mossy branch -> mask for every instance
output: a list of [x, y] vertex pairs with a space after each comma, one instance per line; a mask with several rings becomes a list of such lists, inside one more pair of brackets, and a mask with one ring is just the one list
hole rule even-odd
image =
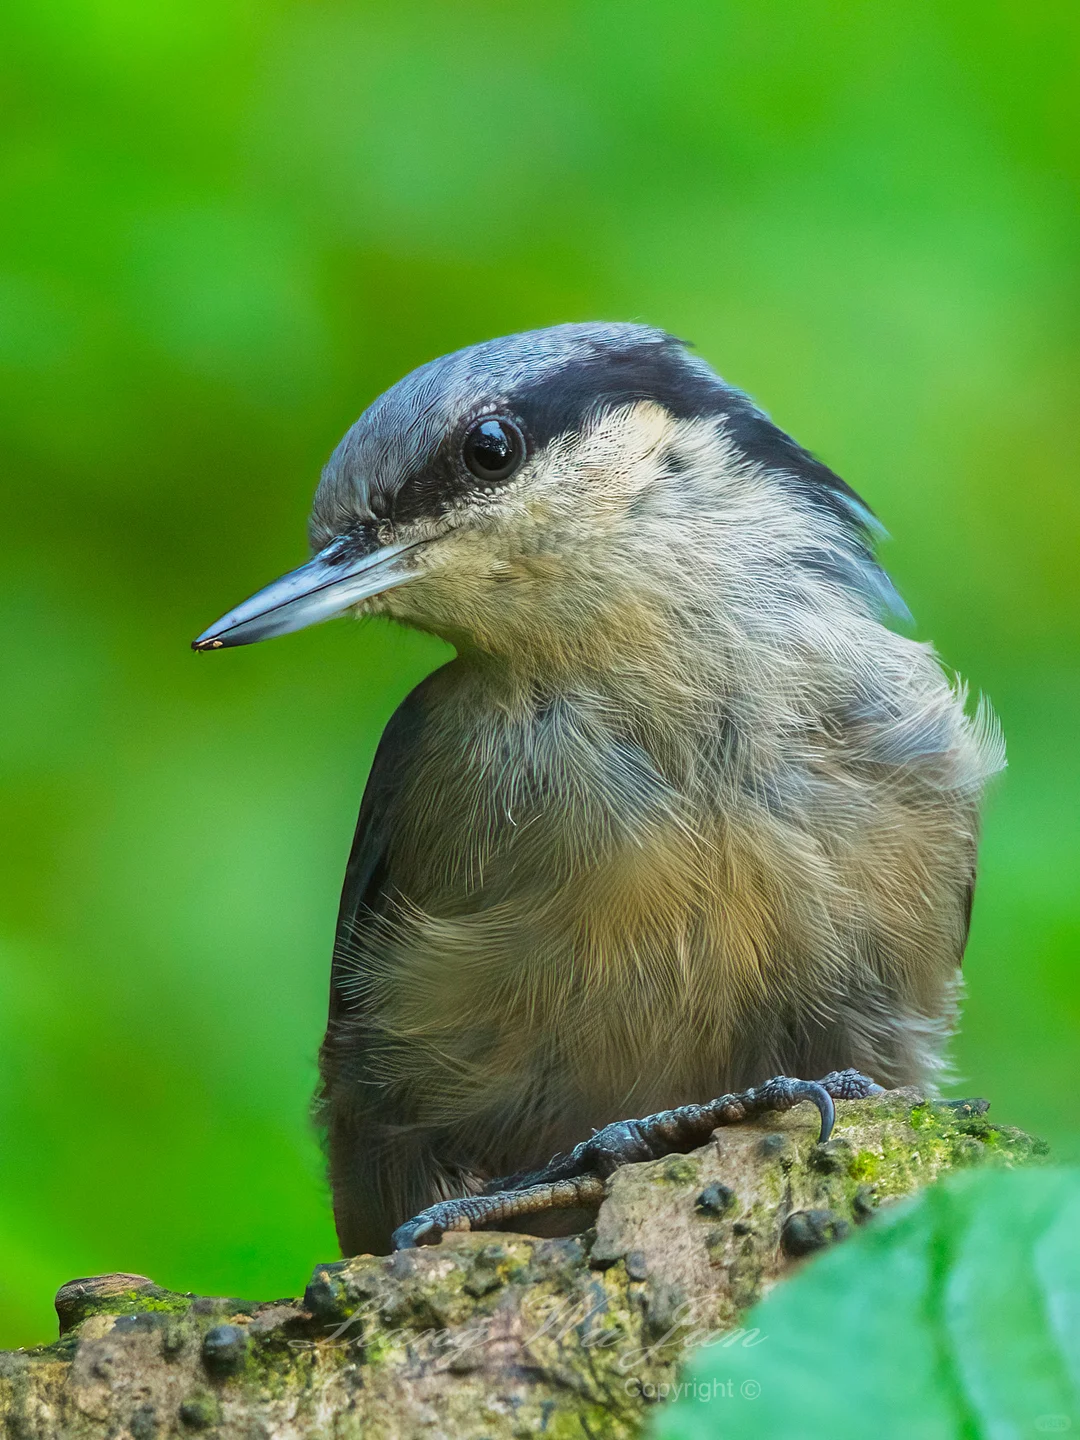
[[56, 1297], [62, 1338], [50, 1347], [0, 1354], [0, 1421], [11, 1440], [160, 1440], [202, 1433], [222, 1440], [435, 1437], [630, 1437], [638, 1434], [649, 1406], [689, 1350], [704, 1343], [750, 1346], [761, 1338], [740, 1326], [747, 1309], [785, 1274], [889, 1205], [953, 1168], [975, 1164], [1018, 1165], [1045, 1151], [1040, 1141], [987, 1121], [983, 1102], [935, 1103], [904, 1089], [863, 1101], [840, 1102], [834, 1139], [816, 1145], [817, 1117], [811, 1106], [721, 1131], [693, 1154], [622, 1168], [611, 1178], [593, 1231], [561, 1240], [497, 1233], [449, 1234], [439, 1246], [318, 1266], [302, 1300], [259, 1304], [170, 1293], [143, 1277], [118, 1275], [68, 1283]]

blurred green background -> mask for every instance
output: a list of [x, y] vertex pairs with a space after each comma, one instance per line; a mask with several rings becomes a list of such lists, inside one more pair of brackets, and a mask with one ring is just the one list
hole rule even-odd
[[4, 452], [0, 1034], [0, 1343], [32, 1343], [52, 1336], [51, 1293], [72, 1275], [131, 1269], [174, 1288], [265, 1297], [299, 1292], [314, 1263], [336, 1253], [320, 1159], [307, 1121], [337, 895], [365, 773], [382, 725], [405, 693], [444, 653], [433, 640], [348, 622], [207, 660], [188, 652], [189, 639], [238, 599], [305, 557], [304, 518], [320, 465], [344, 429], [376, 394], [420, 361], [491, 335], [578, 318], [639, 318], [680, 333], [863, 492], [894, 534], [886, 558], [926, 637], [997, 706], [1012, 761], [989, 804], [955, 1092], [991, 1095], [998, 1116], [1047, 1135], [1063, 1159], [1080, 1157], [1076, 1080], [1080, 1025], [1080, 628], [1077, 603], [1080, 22], [1075, 5], [719, 0], [682, 4], [327, 3], [323, 0], [10, 0], [4, 11], [0, 311], [0, 440]]

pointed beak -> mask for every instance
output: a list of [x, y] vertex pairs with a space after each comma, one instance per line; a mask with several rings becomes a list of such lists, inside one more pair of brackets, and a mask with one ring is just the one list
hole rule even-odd
[[234, 608], [192, 642], [192, 648], [200, 652], [251, 643], [295, 631], [333, 617], [362, 600], [402, 584], [418, 574], [407, 557], [424, 542], [386, 546], [361, 552], [361, 543], [354, 537], [338, 537], [306, 564], [280, 578]]

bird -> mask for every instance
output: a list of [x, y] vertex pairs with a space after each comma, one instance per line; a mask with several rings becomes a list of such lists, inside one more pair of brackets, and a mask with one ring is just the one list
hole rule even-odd
[[997, 720], [911, 631], [911, 618], [876, 555], [882, 527], [860, 496], [681, 339], [645, 324], [568, 323], [479, 343], [423, 364], [372, 402], [336, 447], [318, 482], [309, 528], [314, 558], [236, 607], [192, 643], [200, 652], [250, 643], [339, 615], [378, 616], [441, 637], [457, 653], [409, 694], [385, 728], [368, 780], [341, 893], [316, 1110], [325, 1135], [338, 1240], [345, 1255], [436, 1241], [446, 1230], [515, 1225], [541, 1233], [581, 1222], [615, 1165], [703, 1142], [716, 1125], [811, 1099], [828, 1134], [834, 1098], [910, 1084], [937, 1087], [956, 1020], [974, 887], [981, 793], [1005, 759]]

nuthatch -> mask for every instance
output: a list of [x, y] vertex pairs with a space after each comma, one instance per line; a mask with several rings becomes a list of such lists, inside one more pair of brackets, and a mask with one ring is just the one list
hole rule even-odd
[[520, 334], [469, 348], [422, 366], [374, 402], [339, 443], [320, 480], [310, 526], [315, 558], [233, 610], [194, 643], [199, 650], [249, 643], [347, 611], [386, 616], [449, 640], [458, 654], [407, 697], [385, 730], [368, 782], [345, 879], [333, 962], [318, 1111], [326, 1128], [337, 1228], [344, 1253], [434, 1240], [443, 1230], [514, 1222], [542, 1229], [542, 1209], [595, 1205], [602, 1176], [616, 1164], [702, 1143], [716, 1125], [811, 1098], [830, 1127], [833, 1095], [867, 1094], [874, 1084], [932, 1083], [953, 1022], [974, 886], [979, 792], [1004, 761], [999, 731], [985, 706], [972, 718], [932, 652], [883, 623], [907, 612], [874, 556], [875, 519], [852, 490], [672, 336], [636, 324], [579, 324]]

